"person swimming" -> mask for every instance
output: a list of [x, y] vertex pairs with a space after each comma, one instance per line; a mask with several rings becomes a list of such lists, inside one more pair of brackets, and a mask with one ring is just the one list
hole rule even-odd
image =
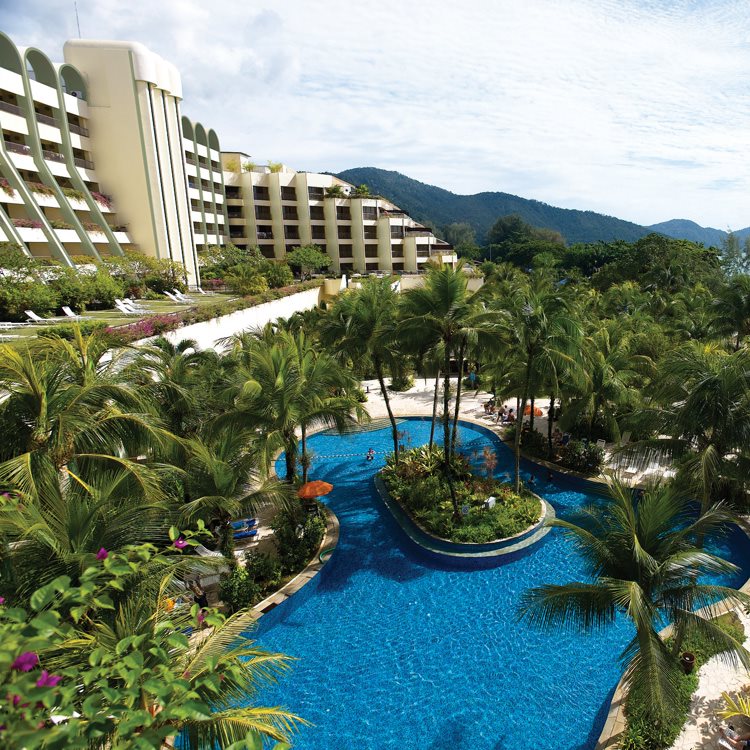
[[371, 447], [367, 450], [366, 457], [366, 461], [370, 461], [374, 460], [375, 453], [374, 449]]

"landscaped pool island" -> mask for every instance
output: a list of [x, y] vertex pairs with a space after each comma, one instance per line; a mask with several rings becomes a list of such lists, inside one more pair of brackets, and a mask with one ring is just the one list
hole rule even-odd
[[[402, 531], [376, 493], [373, 480], [392, 446], [390, 429], [341, 436], [322, 432], [309, 440], [314, 460], [311, 476], [334, 483], [335, 489], [325, 500], [341, 521], [340, 542], [331, 561], [313, 583], [262, 618], [256, 636], [263, 647], [299, 657], [289, 677], [260, 697], [266, 705], [282, 704], [316, 725], [302, 729], [294, 745], [302, 750], [410, 748], [422, 750], [495, 750], [524, 747], [547, 740], [559, 750], [586, 750], [595, 747], [620, 670], [617, 657], [632, 634], [624, 619], [602, 633], [585, 636], [566, 631], [542, 632], [517, 621], [517, 604], [525, 589], [547, 583], [566, 582], [583, 576], [582, 567], [573, 547], [555, 529], [520, 557], [491, 569], [455, 569], [426, 556]], [[582, 505], [597, 500], [570, 481], [546, 482], [546, 471], [537, 472], [535, 489], [563, 518]], [[487, 429], [463, 422], [460, 427], [461, 450], [471, 455], [492, 444], [498, 451], [497, 475], [512, 471], [512, 453]], [[750, 559], [750, 542], [738, 530], [718, 552], [737, 564]], [[429, 420], [409, 419], [399, 425], [411, 447], [428, 442]], [[728, 584], [740, 585], [748, 577], [747, 568]], [[370, 447], [376, 451], [374, 461], [365, 460]]]

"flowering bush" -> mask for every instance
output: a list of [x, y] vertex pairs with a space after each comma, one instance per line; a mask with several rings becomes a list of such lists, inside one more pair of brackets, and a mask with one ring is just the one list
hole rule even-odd
[[54, 192], [52, 188], [42, 183], [38, 182], [26, 182], [27, 185], [33, 192], [49, 196], [54, 196]]
[[16, 193], [6, 178], [0, 178], [0, 189], [7, 195], [12, 197]]
[[92, 190], [91, 195], [97, 203], [101, 204], [107, 208], [111, 209], [112, 205], [111, 199], [108, 196]]
[[26, 218], [14, 218], [13, 223], [16, 227], [27, 228], [41, 229], [43, 224], [39, 221]]

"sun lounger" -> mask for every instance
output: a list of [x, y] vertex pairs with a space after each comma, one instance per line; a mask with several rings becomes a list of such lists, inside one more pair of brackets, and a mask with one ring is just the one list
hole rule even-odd
[[259, 534], [257, 529], [250, 529], [243, 531], [235, 532], [233, 535], [234, 539], [237, 540], [245, 538], [250, 538], [255, 537]]
[[76, 313], [68, 306], [63, 306], [62, 309], [65, 315], [69, 318], [75, 320], [81, 320], [82, 316]]
[[248, 519], [244, 519], [236, 521], [231, 524], [232, 528], [236, 530], [243, 530], [247, 529], [252, 528], [258, 525], [258, 520], [255, 518]]
[[164, 290], [164, 295], [168, 297], [171, 301], [177, 304], [185, 304], [180, 300], [173, 294], [169, 292], [165, 291]]
[[141, 315], [142, 313], [136, 310], [129, 306], [121, 300], [115, 300], [115, 306], [117, 310], [127, 315]]
[[631, 431], [627, 431], [623, 433], [622, 432], [621, 438], [619, 444], [621, 447], [624, 446], [629, 443], [631, 435]]
[[215, 295], [215, 292], [211, 291], [212, 292], [207, 292], [203, 290], [199, 285], [196, 289], [200, 294], [206, 296], [210, 296]]
[[206, 557], [223, 557], [222, 553], [218, 551], [214, 551], [210, 550], [204, 546], [199, 544], [200, 545], [196, 545], [195, 550], [199, 556]]
[[42, 318], [34, 312], [30, 310], [24, 311], [27, 316], [33, 323], [40, 324], [55, 324], [59, 323], [62, 318]]
[[177, 289], [173, 289], [172, 292], [179, 302], [188, 303], [192, 302], [191, 298], [187, 296], [181, 292]]
[[15, 329], [21, 327], [25, 327], [29, 325], [28, 320], [23, 322], [0, 322], [0, 330], [10, 330]]
[[600, 439], [596, 441], [596, 447], [601, 448], [599, 449], [605, 450], [606, 442], [604, 439]]

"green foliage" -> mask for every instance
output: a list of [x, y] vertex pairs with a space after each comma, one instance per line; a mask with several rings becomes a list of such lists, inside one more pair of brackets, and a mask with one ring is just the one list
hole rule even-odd
[[249, 607], [261, 600], [262, 596], [261, 587], [246, 568], [238, 564], [234, 566], [229, 574], [222, 575], [220, 581], [220, 597], [231, 613], [236, 613]]
[[325, 532], [325, 524], [322, 518], [317, 514], [306, 514], [301, 507], [293, 507], [288, 509], [281, 510], [277, 515], [272, 525], [274, 532], [274, 543], [281, 569], [284, 575], [296, 573], [304, 567], [316, 554], [321, 543]]
[[[689, 674], [684, 674], [678, 663], [673, 663], [674, 677], [677, 684], [677, 698], [664, 717], [655, 720], [647, 700], [641, 693], [635, 690], [628, 695], [626, 706], [627, 726], [620, 747], [624, 750], [664, 750], [671, 747], [684, 726], [690, 707], [692, 695], [698, 685], [698, 670], [713, 656], [722, 653], [723, 649], [700, 633], [693, 632], [684, 640], [681, 651], [689, 651], [695, 655], [695, 669]], [[734, 612], [716, 618], [715, 624], [737, 642], [744, 642], [746, 636], [743, 626]]]
[[270, 288], [274, 289], [291, 285], [294, 281], [294, 276], [287, 262], [266, 260], [261, 265], [261, 272], [266, 279]]
[[560, 448], [560, 456], [559, 463], [565, 467], [584, 474], [597, 474], [601, 468], [604, 456], [603, 450], [594, 444], [575, 440], [571, 440], [568, 444]]
[[10, 321], [23, 321], [27, 319], [24, 311], [30, 309], [42, 316], [52, 313], [58, 308], [60, 303], [58, 293], [48, 285], [36, 282], [24, 282], [0, 280], [0, 319]]
[[39, 330], [37, 335], [42, 338], [61, 338], [70, 341], [74, 340], [79, 330], [82, 335], [87, 336], [97, 331], [102, 331], [108, 326], [104, 321], [92, 320], [82, 320], [75, 324], [63, 324], [47, 326]]
[[[458, 519], [454, 515], [449, 486], [443, 469], [444, 455], [442, 448], [423, 446], [403, 451], [397, 465], [392, 454], [388, 459], [382, 475], [390, 493], [421, 527], [436, 536], [461, 543], [484, 543], [518, 534], [537, 521], [541, 515], [539, 499], [529, 493], [521, 495], [514, 493], [510, 487], [492, 478], [481, 477], [471, 474], [467, 460], [458, 454], [454, 459], [455, 486], [460, 505], [469, 505], [469, 514]], [[496, 496], [497, 502], [494, 508], [487, 509], [482, 505], [489, 496]]]
[[368, 185], [364, 184], [360, 184], [351, 190], [349, 196], [353, 198], [361, 198], [370, 197], [371, 193]]
[[329, 256], [321, 250], [319, 246], [313, 244], [299, 247], [287, 254], [286, 261], [291, 267], [299, 269], [300, 273], [303, 278], [308, 277], [313, 273], [328, 268], [331, 264], [331, 260]]
[[404, 371], [393, 375], [389, 388], [391, 390], [397, 392], [402, 392], [411, 389], [414, 385], [414, 379], [411, 373]]
[[257, 266], [253, 264], [242, 264], [233, 267], [228, 270], [224, 278], [227, 286], [234, 292], [243, 296], [247, 296], [260, 294], [264, 292], [268, 289], [269, 285], [266, 279], [260, 272]]

